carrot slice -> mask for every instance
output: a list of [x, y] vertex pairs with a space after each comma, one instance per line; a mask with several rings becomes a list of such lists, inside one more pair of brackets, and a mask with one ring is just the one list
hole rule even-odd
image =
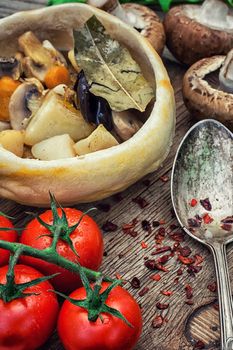
[[48, 71], [45, 77], [45, 83], [47, 87], [47, 88], [51, 89], [60, 84], [64, 84], [68, 85], [70, 81], [70, 77], [68, 69], [64, 66], [52, 66]]
[[19, 81], [15, 80], [14, 81], [11, 77], [5, 76], [1, 78], [0, 79], [0, 120], [4, 121], [8, 121], [10, 120], [9, 111], [9, 104], [10, 98], [13, 93], [16, 89], [21, 83]]

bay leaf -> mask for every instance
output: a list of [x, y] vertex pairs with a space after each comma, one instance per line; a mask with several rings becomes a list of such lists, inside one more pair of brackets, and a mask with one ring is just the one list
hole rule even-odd
[[81, 29], [74, 31], [75, 53], [75, 57], [78, 65], [83, 69], [92, 93], [106, 99], [110, 105], [111, 109], [115, 111], [121, 111], [133, 108], [143, 111], [154, 96], [153, 89], [143, 76], [140, 67], [131, 56], [127, 48], [123, 47], [118, 41], [112, 39], [96, 16], [92, 16]]

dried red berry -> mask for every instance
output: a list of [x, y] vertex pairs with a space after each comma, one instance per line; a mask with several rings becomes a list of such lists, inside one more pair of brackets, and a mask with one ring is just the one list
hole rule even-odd
[[183, 269], [185, 268], [180, 267], [177, 271], [177, 275], [179, 276], [183, 274]]
[[149, 288], [148, 287], [144, 287], [143, 289], [139, 291], [138, 295], [141, 297], [145, 295], [147, 292], [148, 294]]
[[165, 228], [164, 227], [160, 227], [157, 232], [159, 235], [164, 236], [165, 236], [166, 232]]
[[143, 198], [139, 196], [140, 197], [133, 198], [132, 201], [137, 204], [138, 204], [141, 209], [142, 209], [149, 205], [149, 203]]
[[188, 284], [185, 286], [185, 290], [187, 299], [191, 299], [193, 296], [193, 291], [192, 287]]
[[215, 282], [212, 283], [207, 286], [207, 288], [212, 292], [216, 292], [217, 290], [217, 283]]
[[209, 198], [204, 198], [206, 199], [200, 200], [200, 204], [204, 207], [205, 210], [210, 211], [212, 210], [212, 206], [209, 200]]
[[166, 296], [170, 296], [175, 292], [168, 290], [161, 290], [160, 293]]
[[160, 281], [161, 279], [161, 275], [160, 274], [156, 274], [151, 276], [150, 275], [150, 279], [154, 280], [155, 281]]
[[213, 220], [213, 218], [207, 213], [203, 215], [203, 220], [205, 224], [210, 224]]
[[181, 263], [185, 265], [189, 265], [193, 264], [195, 260], [193, 259], [195, 258], [190, 257], [192, 258], [185, 257], [181, 255], [180, 256], [179, 254], [178, 259]]
[[118, 226], [112, 222], [107, 220], [102, 226], [102, 229], [106, 232], [113, 232], [117, 230], [118, 228]]
[[152, 327], [155, 328], [161, 328], [163, 324], [163, 320], [164, 321], [161, 315], [157, 315], [153, 320], [152, 323]]
[[164, 310], [168, 308], [169, 306], [169, 304], [167, 304], [158, 302], [157, 301], [156, 306], [159, 310]]
[[193, 198], [190, 203], [190, 205], [191, 207], [195, 207], [197, 204], [197, 200]]
[[131, 286], [135, 289], [139, 289], [140, 287], [140, 280], [136, 277], [134, 277], [131, 281]]

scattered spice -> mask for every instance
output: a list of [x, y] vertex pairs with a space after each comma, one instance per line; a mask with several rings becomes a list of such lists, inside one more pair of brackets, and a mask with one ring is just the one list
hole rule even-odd
[[165, 220], [161, 220], [159, 221], [160, 225], [162, 225], [166, 224], [166, 221]]
[[233, 224], [233, 216], [229, 216], [221, 220], [221, 222], [226, 223], [228, 223]]
[[167, 175], [164, 175], [160, 177], [160, 180], [165, 183], [168, 182], [169, 178]]
[[156, 255], [164, 252], [171, 251], [171, 247], [169, 246], [165, 246], [163, 247], [159, 247], [154, 250], [151, 254], [152, 255]]
[[225, 223], [220, 226], [223, 230], [230, 232], [232, 229], [232, 225], [230, 224]]
[[215, 282], [212, 283], [207, 286], [207, 288], [212, 292], [216, 292], [217, 290], [217, 283]]
[[194, 263], [195, 262], [194, 258], [190, 257], [192, 258], [185, 257], [181, 255], [180, 256], [179, 254], [178, 259], [182, 264], [186, 265], [190, 265]]
[[135, 289], [139, 289], [140, 287], [140, 280], [136, 277], [134, 277], [131, 281], [131, 286]]
[[159, 274], [155, 274], [151, 276], [150, 275], [150, 279], [154, 280], [155, 281], [160, 281], [161, 279], [161, 275]]
[[104, 212], [109, 212], [111, 208], [111, 205], [107, 203], [100, 203], [95, 206], [101, 211]]
[[139, 291], [138, 295], [141, 297], [145, 295], [147, 292], [148, 294], [149, 288], [147, 287], [145, 287]]
[[104, 251], [103, 256], [106, 257], [108, 256], [106, 255], [108, 255], [106, 251]]
[[176, 277], [174, 280], [174, 284], [178, 284], [179, 282], [179, 277]]
[[127, 223], [122, 225], [122, 229], [125, 234], [128, 234], [134, 238], [138, 235], [137, 231], [134, 230], [135, 227], [138, 222], [138, 220], [139, 219], [135, 218], [129, 223]]
[[146, 242], [142, 241], [141, 244], [142, 249], [147, 249], [148, 248], [148, 244]]
[[163, 324], [163, 320], [164, 321], [161, 315], [156, 315], [158, 316], [155, 316], [152, 322], [152, 327], [155, 328], [161, 328]]
[[178, 228], [179, 227], [175, 224], [171, 224], [169, 227], [171, 231], [172, 231]]
[[169, 290], [161, 290], [160, 293], [164, 295], [169, 297], [169, 296], [173, 295], [174, 292]]
[[133, 198], [132, 201], [137, 204], [138, 204], [141, 209], [142, 209], [149, 205], [149, 203], [143, 198], [139, 196], [140, 197]]
[[141, 224], [142, 226], [142, 228], [143, 230], [148, 232], [151, 233], [152, 231], [150, 222], [147, 220], [142, 220]]
[[188, 299], [192, 299], [193, 295], [193, 291], [192, 287], [188, 284], [185, 286], [186, 298]]
[[171, 255], [172, 254], [167, 254], [165, 255], [164, 255], [156, 260], [157, 263], [160, 264], [164, 264], [170, 259]]
[[177, 250], [179, 251], [180, 255], [182, 255], [184, 257], [188, 257], [191, 253], [191, 249], [187, 246], [182, 247], [180, 246]]
[[196, 199], [193, 198], [190, 203], [191, 208], [192, 207], [195, 207], [197, 204], [198, 203]]
[[201, 255], [197, 254], [195, 254], [194, 257], [195, 261], [195, 265], [198, 265], [204, 261], [203, 257]]
[[168, 272], [168, 269], [160, 263], [159, 264], [156, 260], [150, 259], [146, 261], [144, 262], [146, 263], [144, 263], [147, 268], [151, 270], [160, 270], [166, 272]]
[[159, 221], [153, 221], [152, 224], [153, 227], [157, 227], [161, 225], [160, 224]]
[[187, 271], [191, 276], [195, 277], [195, 274], [201, 271], [202, 270], [202, 266], [190, 265], [189, 265], [187, 269]]
[[193, 350], [194, 348], [194, 350], [201, 349], [205, 349], [205, 343], [203, 341], [199, 340], [194, 344]]
[[121, 280], [122, 278], [122, 276], [118, 273], [115, 274], [116, 278], [116, 279]]
[[200, 200], [200, 204], [204, 207], [205, 210], [210, 211], [212, 210], [212, 206], [209, 200], [209, 198], [204, 198], [206, 199]]
[[191, 299], [188, 300], [187, 301], [186, 299], [185, 304], [189, 305], [193, 305], [194, 303], [195, 302]]
[[181, 267], [177, 270], [177, 275], [179, 276], [183, 274], [183, 269], [185, 268]]
[[213, 220], [213, 218], [207, 213], [203, 215], [203, 220], [205, 224], [210, 224]]
[[168, 308], [169, 306], [169, 304], [161, 303], [162, 302], [158, 302], [157, 301], [156, 306], [159, 310], [164, 310]]
[[172, 234], [169, 234], [169, 237], [173, 240], [177, 242], [183, 242], [184, 240], [184, 234], [181, 232], [176, 232]]
[[113, 232], [117, 230], [118, 228], [118, 226], [112, 222], [107, 220], [102, 226], [102, 229], [106, 232]]

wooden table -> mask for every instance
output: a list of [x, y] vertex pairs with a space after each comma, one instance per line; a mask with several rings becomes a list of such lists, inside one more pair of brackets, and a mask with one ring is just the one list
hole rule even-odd
[[[150, 278], [155, 272], [148, 270], [144, 264], [147, 258], [152, 258], [150, 254], [154, 250], [155, 242], [155, 234], [160, 227], [164, 227], [169, 231], [170, 224], [178, 224], [171, 211], [172, 207], [170, 196], [170, 174], [175, 153], [182, 138], [190, 127], [195, 122], [191, 117], [184, 106], [181, 89], [183, 76], [185, 69], [180, 65], [164, 60], [167, 68], [175, 91], [177, 114], [176, 132], [173, 145], [169, 155], [161, 168], [132, 186], [121, 194], [122, 200], [115, 196], [102, 201], [100, 210], [93, 216], [101, 227], [108, 220], [118, 225], [118, 229], [114, 232], [105, 232], [104, 236], [105, 246], [105, 255], [101, 271], [111, 276], [119, 275], [127, 282], [125, 286], [135, 297], [142, 307], [144, 322], [144, 331], [135, 350], [190, 350], [201, 346], [200, 340], [205, 343], [205, 349], [219, 350], [219, 331], [218, 310], [216, 304], [217, 293], [209, 290], [207, 286], [215, 281], [215, 276], [212, 257], [206, 249], [186, 236], [183, 246], [189, 246], [192, 251], [192, 256], [196, 254], [200, 255], [204, 258], [201, 271], [193, 276], [185, 269], [182, 275], [178, 276], [177, 272], [181, 266], [176, 259], [168, 261], [169, 272], [161, 272], [161, 280], [157, 282]], [[7, 16], [16, 11], [42, 7], [46, 4], [46, 0], [30, 0], [26, 1], [18, 0], [0, 0], [0, 17]], [[27, 221], [25, 212], [33, 208], [17, 205], [10, 201], [0, 200], [0, 209], [18, 218], [16, 223], [20, 226]], [[161, 328], [153, 328], [152, 322], [155, 317], [161, 313], [156, 306], [156, 302], [169, 303], [169, 309], [162, 311], [164, 322]], [[55, 333], [41, 350], [59, 350], [63, 348]], [[122, 225], [130, 222], [136, 217], [138, 222], [135, 228], [137, 236], [133, 237], [123, 232]], [[139, 296], [139, 290], [132, 288], [130, 282], [134, 276], [140, 278], [141, 288], [148, 287], [149, 291], [143, 296]], [[142, 227], [142, 220], [162, 222], [160, 226], [156, 228], [152, 226], [152, 233], [146, 232]], [[193, 289], [193, 305], [186, 304], [185, 287], [188, 283]], [[148, 205], [143, 209], [131, 199], [140, 197], [145, 199]], [[233, 250], [228, 251], [230, 275], [233, 271]], [[161, 294], [161, 290], [170, 290], [174, 293], [169, 297]], [[173, 245], [174, 241], [169, 237], [164, 241], [169, 245]], [[93, 205], [78, 205], [79, 209], [87, 209]], [[102, 210], [110, 209], [108, 212]]]

